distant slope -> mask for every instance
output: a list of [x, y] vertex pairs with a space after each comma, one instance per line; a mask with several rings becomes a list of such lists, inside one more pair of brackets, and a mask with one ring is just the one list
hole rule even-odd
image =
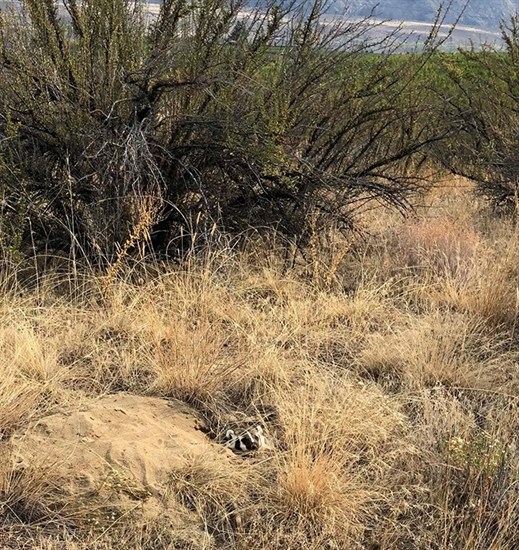
[[[448, 0], [328, 0], [328, 6], [326, 10], [328, 14], [342, 15], [347, 14], [353, 17], [364, 17], [373, 13], [376, 18], [385, 20], [398, 21], [421, 22], [430, 23], [435, 19], [439, 6], [448, 4]], [[468, 0], [468, 6], [464, 9], [467, 0], [452, 0], [452, 6], [446, 18], [446, 23], [454, 23], [461, 13], [460, 25], [488, 30], [497, 30], [501, 21], [506, 20], [519, 9], [519, 2], [515, 0]], [[148, 0], [150, 4], [159, 4], [161, 0]], [[251, 0], [251, 4], [257, 5], [258, 0]]]
[[[439, 0], [385, 0], [381, 1], [371, 0], [333, 0], [330, 9], [330, 13], [340, 13], [349, 7], [351, 15], [364, 16], [370, 14], [374, 8], [375, 16], [382, 19], [404, 21], [430, 22], [434, 19], [440, 4], [447, 4]], [[473, 26], [488, 30], [498, 29], [500, 21], [507, 18], [519, 8], [514, 0], [469, 0], [467, 8], [463, 11], [463, 6], [465, 5], [465, 0], [454, 0], [446, 22], [454, 22], [461, 12], [463, 12], [460, 21], [460, 25]]]
[[[400, 22], [405, 22], [402, 31], [411, 32], [418, 41], [422, 36], [426, 36], [441, 4], [445, 4], [448, 0], [328, 0], [326, 15], [336, 18], [355, 19], [373, 15], [375, 19], [386, 23], [371, 32], [378, 37], [395, 29]], [[452, 6], [443, 22], [447, 25], [441, 30], [440, 35], [448, 32], [448, 26], [456, 21], [461, 16], [456, 30], [449, 39], [447, 47], [454, 47], [467, 44], [471, 41], [477, 44], [483, 42], [500, 43], [499, 23], [508, 20], [519, 8], [519, 0], [468, 0], [468, 6], [463, 10], [467, 0], [452, 0]], [[19, 7], [21, 0], [0, 0], [0, 10], [9, 7]], [[150, 13], [154, 15], [158, 13], [160, 0], [143, 0], [148, 4]], [[247, 0], [251, 6], [257, 6], [268, 0]]]

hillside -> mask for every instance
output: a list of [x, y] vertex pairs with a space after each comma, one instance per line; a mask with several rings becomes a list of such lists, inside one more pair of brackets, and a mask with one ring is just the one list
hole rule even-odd
[[[393, 31], [403, 22], [403, 34], [411, 33], [415, 39], [419, 41], [427, 36], [430, 30], [429, 24], [434, 21], [441, 0], [388, 0], [382, 3], [371, 0], [329, 0], [326, 12], [332, 18], [343, 17], [349, 20], [371, 16], [381, 24], [371, 32], [376, 39]], [[450, 31], [450, 27], [461, 15], [456, 28], [445, 47], [450, 48], [467, 45], [472, 42], [476, 44], [485, 42], [498, 43], [501, 39], [499, 28], [500, 22], [509, 18], [516, 10], [513, 0], [495, 0], [490, 4], [482, 0], [471, 0], [463, 12], [464, 0], [454, 0], [453, 5], [444, 20], [445, 25], [440, 34], [446, 35]], [[148, 10], [153, 18], [158, 13], [160, 0], [147, 0]], [[0, 0], [0, 10], [20, 6], [20, 0]], [[255, 1], [250, 3], [256, 7], [259, 3]]]
[[[403, 21], [429, 23], [433, 21], [440, 5], [445, 3], [440, 0], [386, 0], [382, 2], [375, 0], [330, 0], [326, 11], [330, 14], [339, 15], [348, 15], [354, 17], [364, 17], [372, 13], [377, 18], [392, 21]], [[465, 0], [453, 0], [452, 7], [445, 22], [453, 23], [461, 13], [460, 25], [475, 27], [487, 30], [498, 30], [500, 22], [509, 18], [511, 14], [518, 10], [513, 0], [494, 0], [490, 2], [483, 0], [469, 0], [467, 7], [464, 11]], [[19, 4], [19, 0], [1, 0], [0, 7]], [[160, 4], [160, 0], [148, 0], [147, 3], [151, 5], [154, 12], [154, 6]], [[256, 0], [250, 3], [256, 5]]]
[[[367, 16], [373, 10], [376, 17], [387, 20], [426, 22], [433, 22], [441, 0], [387, 0], [383, 2], [377, 2], [373, 0], [334, 0], [330, 12], [341, 13], [350, 6], [351, 13], [357, 16]], [[490, 2], [483, 0], [470, 0], [467, 7], [463, 12], [464, 0], [454, 0], [452, 8], [447, 18], [447, 22], [454, 22], [461, 12], [460, 24], [466, 26], [473, 26], [488, 30], [495, 30], [499, 28], [500, 21], [507, 18], [516, 11], [515, 3], [511, 0], [494, 0]]]
[[[378, 0], [330, 0], [326, 11], [331, 14], [340, 15], [348, 14], [354, 17], [364, 17], [373, 14], [376, 18], [393, 21], [403, 21], [429, 23], [435, 19], [439, 6], [447, 3], [440, 0], [386, 0], [382, 3]], [[512, 0], [493, 0], [489, 2], [485, 0], [469, 0], [465, 9], [466, 0], [453, 0], [452, 6], [446, 19], [446, 23], [454, 23], [461, 13], [460, 25], [475, 27], [487, 30], [498, 30], [500, 22], [509, 18], [511, 14], [517, 11], [516, 3]], [[150, 0], [149, 4], [159, 4], [161, 0]], [[256, 5], [254, 0], [251, 4]]]

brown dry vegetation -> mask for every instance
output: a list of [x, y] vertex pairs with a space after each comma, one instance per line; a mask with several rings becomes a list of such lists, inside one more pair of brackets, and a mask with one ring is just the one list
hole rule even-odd
[[[117, 278], [86, 276], [74, 280], [46, 273], [30, 286], [19, 271], [4, 277], [0, 310], [0, 426], [2, 433], [0, 499], [2, 548], [87, 549], [235, 548], [376, 549], [513, 549], [519, 547], [519, 448], [519, 369], [517, 344], [518, 234], [513, 222], [492, 218], [457, 181], [452, 189], [439, 189], [424, 198], [415, 218], [406, 220], [380, 211], [363, 219], [367, 233], [355, 242], [314, 240], [308, 259], [287, 269], [276, 254], [253, 242], [247, 251], [221, 245], [181, 267], [140, 265]], [[253, 416], [265, 422], [271, 448], [266, 458], [237, 459], [235, 468], [224, 468], [218, 460], [198, 458], [168, 472], [170, 493], [179, 507], [195, 515], [198, 529], [192, 536], [160, 521], [133, 521], [123, 515], [102, 531], [92, 529], [88, 507], [71, 519], [56, 503], [55, 472], [35, 465], [17, 471], [10, 439], [15, 434], [23, 434], [32, 421], [63, 409], [71, 410], [86, 399], [116, 392], [180, 399], [194, 407], [205, 421], [209, 437], [218, 435], [228, 417]]]

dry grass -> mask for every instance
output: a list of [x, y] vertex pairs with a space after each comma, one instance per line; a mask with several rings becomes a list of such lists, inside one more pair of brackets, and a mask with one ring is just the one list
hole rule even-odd
[[[319, 256], [314, 242], [310, 263], [285, 270], [275, 254], [215, 251], [183, 268], [164, 266], [108, 280], [86, 275], [81, 284], [44, 275], [32, 289], [19, 283], [4, 283], [0, 316], [0, 427], [1, 433], [0, 534], [5, 548], [87, 549], [121, 547], [141, 549], [177, 548], [452, 549], [513, 549], [518, 547], [519, 494], [516, 488], [518, 474], [519, 380], [517, 341], [518, 234], [513, 224], [467, 208], [466, 189], [436, 193], [412, 221], [380, 216], [364, 222], [372, 237], [340, 247], [337, 240]], [[86, 397], [121, 391], [182, 399], [201, 411], [210, 433], [218, 434], [229, 418], [254, 418], [266, 425], [271, 447], [263, 457], [238, 461], [230, 471], [217, 461], [196, 459], [169, 473], [170, 492], [189, 518], [183, 531], [158, 522], [117, 524], [98, 533], [87, 528], [88, 516], [71, 519], [53, 503], [52, 469], [14, 466], [10, 435], [23, 432], [29, 422]]]

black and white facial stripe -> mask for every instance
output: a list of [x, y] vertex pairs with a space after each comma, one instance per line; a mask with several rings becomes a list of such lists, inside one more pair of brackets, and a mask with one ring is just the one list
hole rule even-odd
[[231, 429], [227, 430], [224, 440], [226, 446], [236, 452], [248, 452], [257, 450], [265, 445], [265, 439], [262, 427], [259, 425], [246, 431], [239, 436]]

